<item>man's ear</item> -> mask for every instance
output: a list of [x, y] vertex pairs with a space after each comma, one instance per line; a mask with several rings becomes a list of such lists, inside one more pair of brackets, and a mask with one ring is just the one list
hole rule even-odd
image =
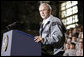
[[50, 15], [51, 14], [51, 10], [49, 10]]

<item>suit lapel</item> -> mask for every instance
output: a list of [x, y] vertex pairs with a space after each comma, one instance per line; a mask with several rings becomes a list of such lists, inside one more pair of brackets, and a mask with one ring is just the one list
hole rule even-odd
[[44, 27], [43, 29], [43, 24], [41, 24], [40, 30], [40, 34], [42, 37], [42, 33], [46, 27], [50, 22], [49, 20]]

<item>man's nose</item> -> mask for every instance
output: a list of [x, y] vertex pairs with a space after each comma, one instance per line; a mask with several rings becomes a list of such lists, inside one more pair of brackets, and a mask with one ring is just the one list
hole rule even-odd
[[42, 13], [43, 14], [44, 14], [43, 10]]

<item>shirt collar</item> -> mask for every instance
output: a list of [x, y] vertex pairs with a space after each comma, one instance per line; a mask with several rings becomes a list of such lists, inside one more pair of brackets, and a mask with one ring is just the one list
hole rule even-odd
[[45, 24], [48, 22], [51, 17], [51, 15], [46, 19], [44, 19], [42, 23]]

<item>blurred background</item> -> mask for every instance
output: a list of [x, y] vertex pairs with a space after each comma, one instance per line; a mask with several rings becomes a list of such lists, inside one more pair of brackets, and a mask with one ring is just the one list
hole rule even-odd
[[51, 6], [53, 10], [52, 11], [52, 15], [53, 15], [61, 19], [65, 26], [67, 30], [68, 31], [72, 29], [82, 27], [81, 29], [84, 30], [82, 29], [83, 27], [83, 1], [2, 1], [0, 2], [1, 4], [1, 39], [2, 41], [3, 33], [4, 33], [10, 30], [16, 29], [32, 35], [35, 36], [35, 35], [39, 35], [39, 33], [40, 23], [42, 22], [42, 18], [40, 16], [38, 8], [39, 8], [40, 3], [45, 3], [43, 2], [48, 3], [51, 5]]

